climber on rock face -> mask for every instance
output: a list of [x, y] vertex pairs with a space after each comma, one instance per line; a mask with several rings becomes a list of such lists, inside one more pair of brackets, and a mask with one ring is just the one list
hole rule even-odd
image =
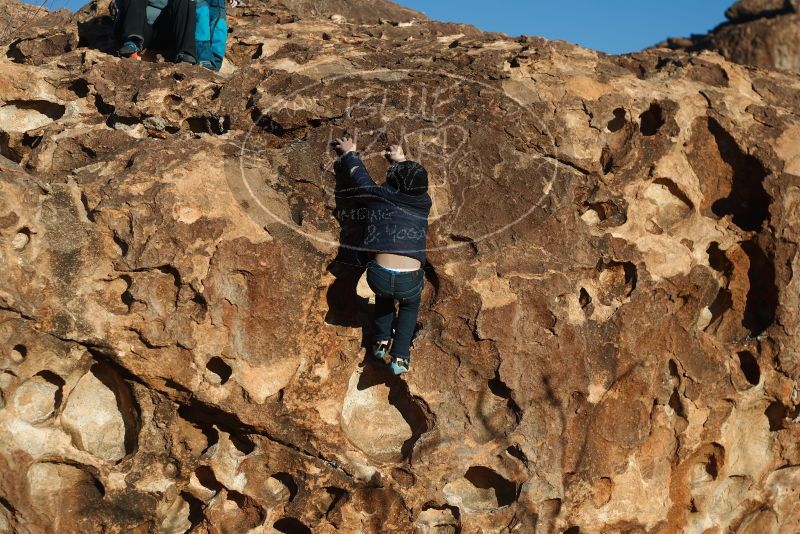
[[[373, 348], [373, 357], [388, 364], [395, 375], [406, 373], [410, 365], [410, 347], [416, 324], [425, 280], [424, 271], [428, 217], [432, 204], [428, 191], [428, 173], [421, 164], [407, 160], [400, 145], [391, 145], [384, 154], [390, 163], [385, 184], [379, 185], [374, 182], [356, 151], [356, 141], [348, 135], [333, 141], [332, 146], [339, 156], [337, 166], [349, 180], [348, 185], [336, 193], [356, 200], [365, 207], [365, 230], [362, 247], [374, 256], [367, 266], [367, 282], [376, 295], [373, 322], [375, 342]], [[399, 305], [395, 332], [392, 337], [392, 324], [395, 318], [395, 302]]]
[[118, 52], [119, 56], [138, 58], [138, 54], [145, 48], [149, 48], [163, 51], [168, 59], [177, 63], [184, 62], [196, 64], [195, 30], [196, 26], [196, 8], [195, 0], [115, 0], [117, 5], [117, 14], [115, 26], [115, 34], [122, 45]]

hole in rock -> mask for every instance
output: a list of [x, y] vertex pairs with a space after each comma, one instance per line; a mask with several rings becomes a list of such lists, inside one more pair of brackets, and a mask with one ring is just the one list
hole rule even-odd
[[10, 60], [15, 63], [25, 63], [25, 56], [19, 48], [19, 39], [10, 44], [6, 52], [6, 57]]
[[524, 453], [519, 445], [514, 445], [507, 448], [506, 451], [509, 455], [515, 458], [521, 462], [526, 467], [528, 467], [528, 458]]
[[764, 412], [766, 417], [768, 418], [770, 430], [775, 431], [781, 430], [785, 428], [785, 422], [789, 412], [788, 408], [782, 403], [776, 400], [776, 401], [771, 402]]
[[126, 288], [120, 296], [120, 300], [126, 305], [129, 311], [135, 300], [133, 296], [130, 291], [132, 284], [132, 278], [127, 275], [123, 275], [119, 278], [126, 283]]
[[118, 115], [115, 112], [110, 115], [106, 121], [106, 125], [113, 129], [124, 130], [129, 130], [141, 122], [139, 118], [133, 117], [122, 116]]
[[293, 501], [298, 492], [298, 487], [293, 477], [288, 473], [284, 472], [280, 472], [272, 475], [271, 477], [277, 480], [286, 487], [289, 492], [289, 502]]
[[601, 151], [600, 162], [603, 174], [607, 174], [611, 173], [614, 167], [614, 155], [611, 149], [608, 145], [604, 145]]
[[679, 370], [677, 364], [673, 359], [669, 359], [668, 364], [668, 370], [671, 376], [678, 379], [679, 383], [680, 381], [680, 377]]
[[[240, 447], [232, 436], [240, 436], [248, 433], [248, 429], [236, 415], [237, 414], [224, 411], [212, 405], [206, 404], [196, 398], [192, 400], [192, 404], [182, 404], [178, 409], [178, 415], [185, 420], [191, 423], [202, 430], [208, 439], [210, 448], [218, 442], [218, 433], [214, 426], [231, 435], [231, 440], [235, 446]], [[244, 446], [245, 451], [249, 446]]]
[[274, 529], [284, 534], [311, 534], [312, 530], [297, 519], [293, 517], [284, 517], [273, 524]]
[[[96, 215], [95, 217], [96, 210], [90, 207], [88, 197], [85, 192], [81, 192], [80, 197], [81, 203], [83, 207], [86, 217], [90, 222], [95, 223], [96, 221]], [[90, 157], [94, 157], [97, 155], [95, 153], [86, 147], [81, 146], [81, 148], [85, 153], [88, 149], [91, 153]]]
[[0, 131], [0, 156], [14, 163], [19, 163], [22, 159], [22, 154], [12, 146], [14, 144], [12, 137], [8, 132]]
[[222, 484], [218, 482], [212, 468], [209, 466], [200, 466], [195, 469], [195, 475], [200, 483], [206, 488], [217, 493], [223, 488]]
[[27, 346], [20, 344], [16, 344], [18, 345], [13, 346], [11, 350], [11, 359], [16, 363], [20, 363], [26, 359], [28, 354]]
[[582, 309], [586, 309], [592, 302], [592, 299], [588, 292], [585, 288], [581, 288], [579, 294], [579, 303]]
[[517, 427], [522, 418], [522, 411], [512, 397], [511, 390], [500, 377], [499, 371], [495, 371], [495, 376], [486, 384], [492, 395], [481, 395], [478, 412], [480, 420], [487, 432], [486, 439], [490, 439], [507, 434]]
[[602, 223], [602, 227], [615, 227], [624, 224], [627, 220], [627, 208], [624, 200], [588, 202], [583, 202], [581, 217], [585, 222], [592, 224], [597, 224]]
[[191, 525], [190, 529], [194, 528], [201, 523], [204, 518], [204, 511], [205, 505], [201, 500], [187, 492], [181, 492], [180, 495], [189, 505], [189, 514], [188, 519]]
[[609, 121], [607, 125], [608, 130], [612, 132], [616, 132], [620, 130], [625, 126], [626, 122], [626, 111], [622, 108], [617, 108], [613, 110], [614, 118]]
[[79, 78], [70, 83], [67, 89], [72, 92], [79, 98], [84, 98], [88, 96], [90, 92], [89, 85], [85, 79]]
[[261, 129], [266, 132], [277, 136], [281, 136], [285, 133], [285, 129], [273, 119], [267, 115], [263, 115], [261, 112], [254, 108], [251, 114], [251, 120]]
[[718, 293], [714, 301], [708, 307], [711, 315], [711, 319], [709, 323], [709, 327], [718, 323], [724, 313], [731, 308], [733, 302], [731, 292], [726, 288], [721, 288]]
[[699, 449], [695, 455], [692, 478], [694, 482], [707, 482], [711, 480], [717, 480], [725, 463], [725, 449], [717, 443], [713, 443], [704, 445]]
[[665, 123], [664, 113], [662, 107], [657, 103], [652, 103], [648, 109], [640, 115], [640, 131], [645, 136], [654, 136]]
[[748, 241], [741, 244], [742, 249], [748, 256], [750, 263], [748, 274], [750, 285], [747, 295], [742, 325], [751, 332], [751, 336], [756, 337], [766, 330], [775, 320], [779, 298], [778, 290], [775, 283], [775, 270], [774, 263], [754, 241]]
[[738, 355], [741, 369], [748, 382], [753, 385], [757, 385], [760, 381], [761, 374], [760, 367], [754, 355], [748, 351], [740, 351]]
[[239, 433], [230, 436], [231, 442], [238, 451], [246, 455], [250, 454], [254, 451], [256, 447], [254, 442], [246, 435]]
[[491, 490], [499, 508], [512, 504], [516, 499], [517, 486], [512, 482], [507, 480], [492, 469], [482, 466], [473, 466], [468, 469], [464, 476], [465, 479], [476, 488], [483, 490]]
[[189, 117], [186, 119], [186, 123], [190, 131], [194, 133], [216, 133], [212, 128], [212, 119], [208, 117], [199, 116], [201, 117]]
[[[689, 155], [690, 162], [701, 181], [701, 187], [706, 198], [719, 198], [711, 206], [711, 211], [718, 217], [730, 215], [734, 224], [746, 231], [758, 231], [769, 215], [770, 196], [764, 191], [763, 182], [768, 172], [759, 160], [743, 151], [733, 137], [715, 119], [708, 117], [705, 130], [702, 123], [695, 123], [696, 132], [692, 140], [693, 147]], [[727, 194], [725, 198], [719, 197]]]
[[709, 265], [715, 270], [728, 277], [730, 276], [733, 271], [733, 264], [727, 257], [724, 251], [719, 248], [719, 243], [715, 242], [711, 242], [707, 250], [709, 261]]
[[609, 306], [613, 301], [618, 301], [630, 297], [637, 286], [638, 280], [638, 275], [636, 266], [630, 262], [625, 262], [607, 261], [600, 260], [597, 265], [598, 277], [598, 286], [599, 298], [602, 303]]
[[686, 416], [684, 407], [680, 399], [680, 395], [677, 389], [678, 388], [674, 388], [672, 393], [669, 399], [668, 404], [673, 410], [677, 416], [684, 418]]
[[[231, 490], [226, 490], [226, 498], [229, 503], [233, 503], [238, 509], [235, 513], [235, 523], [231, 524], [229, 523], [227, 528], [221, 530], [225, 532], [250, 532], [258, 525], [262, 524], [266, 516], [265, 510], [255, 502], [255, 500], [241, 493]], [[226, 503], [222, 508], [230, 510], [231, 506]]]
[[204, 424], [200, 424], [198, 427], [204, 435], [207, 443], [204, 453], [219, 442], [219, 433], [216, 428], [211, 425]]
[[[21, 132], [34, 129], [48, 123], [62, 118], [66, 111], [66, 106], [45, 100], [12, 100], [7, 102], [0, 109], [0, 125], [6, 118], [13, 118], [22, 122], [6, 129], [10, 131], [17, 131]], [[30, 128], [32, 124], [37, 124]]]
[[39, 144], [43, 138], [43, 135], [32, 135], [26, 132], [23, 136], [22, 143], [23, 146], [31, 149], [35, 149]]
[[707, 463], [705, 465], [705, 469], [708, 474], [712, 479], [716, 480], [719, 475], [719, 470], [721, 466], [719, 465], [717, 455], [713, 453], [709, 455]]
[[113, 114], [115, 110], [115, 106], [111, 104], [106, 103], [103, 98], [99, 93], [94, 96], [95, 106], [98, 112], [103, 115], [109, 115]]
[[326, 510], [325, 514], [326, 516], [333, 512], [342, 500], [350, 494], [347, 491], [341, 488], [335, 487], [325, 487], [325, 491], [327, 492], [331, 499], [331, 501]]
[[581, 530], [578, 526], [574, 526], [567, 528], [564, 532], [564, 534], [580, 534]]
[[119, 249], [119, 253], [123, 257], [127, 255], [129, 248], [128, 244], [115, 230], [112, 235], [112, 239]]
[[44, 370], [39, 372], [35, 375], [40, 377], [57, 388], [54, 399], [54, 409], [57, 411], [61, 404], [63, 393], [63, 387], [65, 383], [64, 379], [52, 371]]
[[221, 385], [224, 385], [230, 378], [232, 374], [232, 369], [221, 357], [215, 356], [210, 359], [206, 365], [206, 368], [218, 377]]

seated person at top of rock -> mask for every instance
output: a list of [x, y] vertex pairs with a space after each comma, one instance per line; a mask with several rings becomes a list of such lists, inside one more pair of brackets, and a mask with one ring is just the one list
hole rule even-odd
[[[385, 184], [379, 185], [374, 182], [356, 151], [356, 141], [346, 134], [331, 144], [339, 156], [337, 163], [337, 175], [348, 177], [344, 187], [337, 187], [337, 194], [355, 199], [366, 208], [366, 223], [362, 247], [374, 255], [367, 267], [367, 282], [376, 295], [372, 323], [374, 331], [373, 357], [389, 365], [392, 372], [397, 375], [407, 372], [410, 366], [410, 346], [415, 329], [425, 280], [423, 266], [426, 260], [426, 245], [428, 218], [432, 204], [428, 191], [428, 173], [420, 163], [406, 160], [403, 150], [399, 145], [390, 146], [385, 154], [390, 163]], [[392, 324], [395, 319], [395, 303], [398, 303], [396, 330], [392, 336]]]
[[[196, 30], [195, 34], [197, 55], [197, 62], [204, 67], [216, 71], [220, 70], [226, 49], [228, 29], [226, 14], [226, 0], [196, 0], [197, 4], [196, 11]], [[234, 0], [230, 0], [232, 6], [236, 7]]]
[[122, 45], [118, 52], [120, 56], [138, 58], [139, 52], [146, 48], [163, 51], [167, 59], [176, 62], [196, 63], [195, 29], [196, 25], [195, 0], [116, 0], [117, 10], [115, 33]]

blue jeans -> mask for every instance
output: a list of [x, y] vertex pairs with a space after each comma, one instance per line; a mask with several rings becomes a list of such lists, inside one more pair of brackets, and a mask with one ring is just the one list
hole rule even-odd
[[420, 306], [422, 292], [424, 287], [424, 269], [410, 272], [397, 272], [384, 268], [373, 261], [367, 265], [367, 282], [376, 295], [376, 300], [373, 319], [374, 334], [377, 341], [388, 340], [392, 338], [392, 324], [395, 317], [395, 301], [399, 302], [395, 335], [391, 351], [392, 356], [410, 359], [410, 346], [415, 329]]

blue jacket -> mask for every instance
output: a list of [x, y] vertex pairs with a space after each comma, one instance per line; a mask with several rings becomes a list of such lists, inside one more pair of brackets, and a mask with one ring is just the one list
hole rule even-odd
[[374, 182], [357, 153], [349, 152], [341, 157], [337, 163], [339, 170], [336, 177], [343, 177], [337, 185], [336, 197], [353, 199], [364, 208], [359, 218], [363, 218], [364, 228], [362, 247], [367, 250], [375, 252], [386, 252], [416, 258], [425, 265], [428, 218], [432, 204], [430, 194], [410, 195], [386, 185], [379, 185]]

